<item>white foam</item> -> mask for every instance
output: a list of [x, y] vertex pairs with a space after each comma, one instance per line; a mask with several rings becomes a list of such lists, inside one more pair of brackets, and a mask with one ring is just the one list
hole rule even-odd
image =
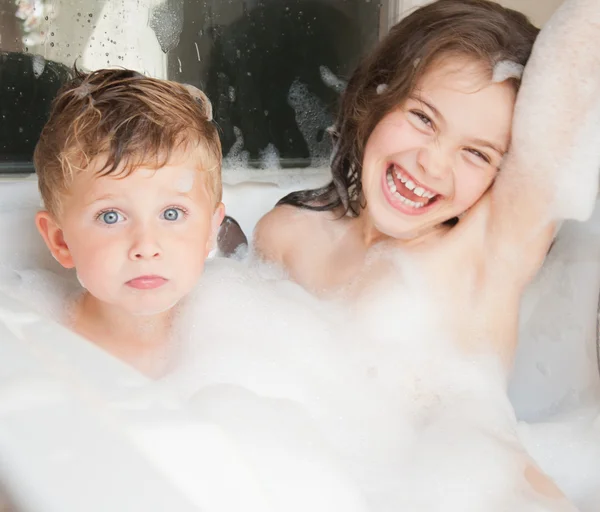
[[388, 88], [388, 85], [386, 84], [379, 84], [376, 89], [376, 93], [379, 95], [383, 94]]
[[33, 55], [32, 60], [33, 72], [35, 77], [38, 78], [42, 75], [45, 69], [46, 63], [45, 59], [40, 55]]
[[[296, 123], [308, 147], [312, 167], [317, 167], [323, 165], [327, 162], [331, 148], [329, 138], [323, 133], [332, 122], [331, 116], [328, 112], [328, 106], [319, 98], [310, 92], [307, 86], [295, 78], [288, 92], [287, 101], [294, 111]], [[323, 77], [323, 70], [321, 70]]]
[[261, 167], [265, 169], [280, 169], [280, 158], [279, 153], [275, 146], [270, 142], [264, 149], [260, 151]]
[[[595, 512], [600, 486], [600, 466], [597, 413], [594, 409], [571, 415], [558, 410], [562, 400], [546, 400], [553, 408], [542, 407], [546, 423], [534, 423], [540, 399], [529, 393], [530, 403], [519, 403], [522, 415], [532, 411], [530, 423], [517, 423], [504, 390], [504, 375], [493, 358], [463, 358], [446, 345], [442, 330], [431, 330], [435, 304], [422, 305], [425, 287], [419, 272], [408, 272], [409, 280], [368, 290], [352, 308], [337, 302], [325, 304], [292, 283], [283, 280], [280, 268], [216, 259], [208, 263], [205, 276], [177, 320], [183, 343], [180, 368], [160, 384], [181, 401], [172, 399], [175, 410], [187, 406], [198, 419], [216, 428], [192, 428], [183, 422], [162, 420], [154, 427], [132, 421], [131, 432], [146, 456], [200, 507], [220, 511], [239, 510], [239, 500], [226, 490], [235, 487], [247, 510], [364, 510], [374, 511], [442, 509], [450, 511], [537, 511], [522, 484], [523, 461], [515, 457], [521, 440], [542, 468], [549, 473], [583, 512]], [[31, 308], [59, 319], [65, 303], [78, 289], [74, 274], [63, 278], [57, 265], [45, 272], [35, 260], [15, 256], [47, 249], [31, 244], [30, 237], [37, 236], [32, 219], [39, 198], [7, 188], [7, 198], [0, 201], [0, 227], [13, 244], [2, 253], [11, 267], [0, 273], [0, 285]], [[556, 339], [548, 334], [532, 350], [521, 353], [534, 369], [539, 361], [547, 370], [547, 378], [534, 385], [591, 389], [599, 377], [586, 369], [587, 379], [573, 380], [591, 348], [582, 334], [565, 324], [563, 352], [537, 361], [555, 349]], [[553, 306], [544, 312], [550, 293], [563, 293], [568, 300], [558, 310], [588, 311], [594, 321], [598, 284], [584, 272], [556, 287], [532, 286], [537, 300], [525, 300], [524, 321], [543, 325], [552, 334], [562, 320]], [[7, 411], [47, 406], [60, 398], [58, 387], [34, 400], [39, 380], [7, 387], [1, 401]], [[598, 237], [600, 231], [588, 223], [577, 236], [558, 237], [556, 249], [569, 256], [572, 270], [584, 259], [594, 265], [597, 249], [582, 251], [578, 241]], [[39, 322], [39, 316], [0, 304], [0, 322], [16, 334]], [[148, 409], [156, 392], [149, 388], [137, 402], [129, 397], [114, 398], [121, 408]], [[240, 193], [256, 208], [257, 187], [237, 187], [227, 190], [233, 202]], [[565, 275], [566, 255], [556, 267], [551, 258], [548, 269], [560, 280]], [[531, 382], [525, 369], [513, 396], [522, 396]], [[569, 294], [569, 288], [586, 286], [589, 293]], [[575, 409], [582, 405], [575, 397], [569, 406]], [[31, 270], [17, 268], [26, 261]], [[19, 203], [30, 206], [14, 212]]]
[[[208, 121], [213, 121], [213, 108], [211, 102], [204, 92], [196, 87], [189, 84], [182, 84], [198, 102], [204, 107], [204, 112]], [[181, 68], [181, 61], [178, 62]]]
[[182, 171], [180, 176], [178, 176], [176, 180], [174, 185], [177, 192], [184, 193], [190, 192], [193, 188], [196, 172], [192, 169], [187, 169]]
[[233, 129], [235, 137], [235, 141], [228, 153], [224, 157], [223, 162], [223, 166], [234, 172], [239, 172], [248, 168], [249, 158], [249, 152], [243, 149], [244, 145], [244, 138], [241, 129], [234, 125]]
[[55, 319], [60, 322], [65, 321], [70, 306], [77, 298], [82, 291], [76, 280], [75, 274], [65, 275], [38, 268], [29, 270], [6, 270], [0, 278], [0, 291], [27, 305], [33, 310], [47, 317]]
[[524, 66], [520, 64], [510, 61], [505, 60], [497, 63], [494, 68], [493, 72], [492, 81], [494, 83], [500, 83], [512, 78], [520, 79], [522, 77]]
[[73, 91], [74, 96], [75, 95], [81, 99], [85, 97], [91, 92], [92, 88], [89, 83], [84, 83], [80, 85]]
[[319, 68], [320, 75], [323, 82], [337, 93], [341, 93], [347, 87], [347, 82], [341, 79], [334, 74], [327, 66], [321, 65]]
[[184, 7], [183, 0], [173, 0], [169, 2], [154, 2], [153, 8], [151, 9], [148, 21], [148, 25], [154, 32], [162, 50], [166, 54], [171, 50], [177, 47], [183, 28], [183, 11]]
[[[321, 435], [302, 442], [321, 443], [325, 448], [314, 472], [334, 463], [340, 479], [355, 480], [371, 511], [422, 510], [477, 511], [538, 510], [538, 502], [524, 481], [525, 457], [520, 446], [516, 420], [505, 392], [505, 377], [498, 362], [491, 357], [466, 359], [450, 347], [442, 329], [431, 329], [435, 311], [423, 305], [418, 294], [426, 290], [416, 273], [414, 282], [397, 280], [403, 285], [395, 288], [393, 278], [369, 291], [350, 309], [340, 304], [320, 302], [293, 283], [278, 280], [278, 270], [260, 265], [247, 268], [235, 261], [217, 260], [210, 262], [198, 291], [179, 320], [189, 342], [182, 356], [183, 364], [168, 381], [185, 397], [217, 385], [229, 385], [271, 400], [268, 414], [260, 406], [234, 405], [223, 400], [213, 405], [221, 419], [238, 426], [229, 431], [252, 442], [255, 438], [244, 432], [248, 421], [236, 413], [238, 407], [249, 407], [258, 432], [271, 432], [272, 426], [291, 421], [287, 407], [293, 407], [295, 422], [309, 422]], [[259, 471], [271, 475], [271, 462], [279, 469], [279, 483], [292, 463], [281, 458], [280, 449], [259, 444], [264, 451], [252, 455]], [[584, 490], [600, 481], [599, 467]], [[573, 490], [572, 499], [582, 502], [584, 495]], [[472, 482], [467, 493], [462, 485], [464, 481]]]
[[[549, 196], [554, 202], [550, 219], [568, 219], [585, 220], [591, 215], [598, 192], [598, 170], [600, 166], [600, 146], [597, 142], [600, 138], [600, 53], [598, 49], [598, 27], [600, 23], [600, 10], [595, 0], [568, 0], [562, 4], [541, 32], [536, 41], [532, 55], [525, 70], [515, 109], [512, 146], [506, 161], [507, 172], [512, 172], [511, 162], [515, 161], [522, 174], [520, 178], [530, 187], [538, 189], [540, 194]], [[511, 183], [513, 187], [519, 187], [515, 176]], [[539, 219], [543, 223], [549, 219]]]

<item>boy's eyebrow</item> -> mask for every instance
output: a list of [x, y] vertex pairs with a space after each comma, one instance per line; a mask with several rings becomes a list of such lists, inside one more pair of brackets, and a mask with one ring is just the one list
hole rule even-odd
[[[100, 201], [114, 199], [115, 195], [111, 193], [106, 193], [94, 198], [90, 201], [88, 202], [89, 204]], [[188, 192], [182, 191], [172, 190], [172, 191], [175, 195], [182, 196], [190, 196], [189, 190]]]
[[104, 194], [98, 197], [93, 198], [92, 200], [87, 202], [88, 206], [93, 204], [97, 202], [114, 199], [115, 195], [109, 193], [108, 194]]

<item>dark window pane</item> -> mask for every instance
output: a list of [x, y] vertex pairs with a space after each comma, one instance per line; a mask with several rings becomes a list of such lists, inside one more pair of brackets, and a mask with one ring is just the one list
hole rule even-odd
[[0, 0], [0, 29], [3, 35], [0, 44], [0, 172], [30, 170], [33, 149], [48, 113], [51, 101], [76, 59], [79, 67], [129, 66], [148, 74], [195, 85], [206, 91], [213, 104], [216, 122], [220, 129], [225, 159], [225, 169], [311, 167], [326, 165], [331, 149], [326, 129], [333, 121], [340, 92], [361, 55], [372, 47], [387, 24], [387, 4], [372, 0], [192, 0], [139, 1], [135, 10], [121, 3], [86, 0], [36, 0], [22, 2], [18, 13], [13, 0]]
[[205, 88], [214, 105], [215, 117], [221, 129], [224, 153], [230, 165], [235, 163], [262, 166], [280, 165], [286, 167], [320, 165], [327, 161], [331, 148], [325, 129], [332, 124], [340, 88], [353, 69], [361, 53], [372, 46], [378, 38], [380, 9], [377, 2], [334, 0], [325, 1], [303, 0], [232, 1], [228, 2], [193, 0], [184, 4], [184, 24], [179, 43], [169, 54], [168, 75], [179, 81], [192, 83]]

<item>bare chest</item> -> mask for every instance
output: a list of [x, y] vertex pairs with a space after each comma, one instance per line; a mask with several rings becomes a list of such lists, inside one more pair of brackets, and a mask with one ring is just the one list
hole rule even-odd
[[472, 354], [493, 351], [508, 362], [512, 357], [516, 343], [520, 292], [517, 284], [507, 276], [490, 272], [477, 253], [470, 253], [451, 244], [440, 243], [432, 247], [424, 247], [416, 249], [396, 249], [392, 247], [381, 247], [378, 252], [367, 254], [347, 287], [340, 291], [355, 309], [357, 315], [364, 315], [367, 329], [372, 332], [377, 331], [379, 325], [394, 325], [392, 332], [409, 344], [419, 340], [448, 343], [460, 349], [462, 353]]

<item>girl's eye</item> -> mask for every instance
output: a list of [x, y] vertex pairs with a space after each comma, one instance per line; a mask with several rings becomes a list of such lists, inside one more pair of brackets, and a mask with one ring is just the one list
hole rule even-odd
[[173, 208], [168, 208], [164, 211], [162, 216], [165, 220], [170, 221], [175, 221], [179, 220], [184, 213], [182, 209], [178, 208], [175, 208], [171, 207]]
[[433, 123], [431, 119], [426, 115], [422, 112], [413, 110], [414, 111], [410, 111], [412, 115], [413, 115], [419, 119], [422, 123], [429, 127], [433, 127]]
[[486, 155], [482, 153], [477, 150], [471, 148], [467, 148], [467, 151], [483, 161], [488, 164], [491, 162], [490, 158]]
[[108, 225], [112, 225], [124, 219], [122, 215], [116, 211], [111, 210], [107, 211], [101, 213], [98, 218], [104, 223]]

